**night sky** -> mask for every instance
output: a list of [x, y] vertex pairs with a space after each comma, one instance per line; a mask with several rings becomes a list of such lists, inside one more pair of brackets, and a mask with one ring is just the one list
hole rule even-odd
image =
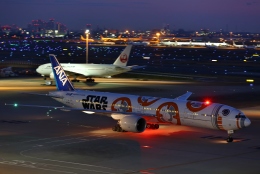
[[66, 25], [70, 29], [85, 29], [86, 24], [91, 24], [94, 29], [98, 26], [101, 28], [128, 30], [143, 30], [161, 28], [169, 23], [171, 29], [199, 30], [205, 28], [216, 31], [220, 29], [227, 31], [238, 32], [243, 31], [256, 32], [260, 32], [260, 0], [0, 0], [0, 25], [15, 24], [21, 27], [26, 27], [28, 23], [35, 19], [40, 19], [47, 21], [51, 18]]

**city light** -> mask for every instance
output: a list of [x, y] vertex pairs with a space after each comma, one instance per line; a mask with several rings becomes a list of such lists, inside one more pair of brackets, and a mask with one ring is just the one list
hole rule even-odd
[[90, 30], [89, 32], [88, 28], [85, 32], [86, 36], [86, 63], [88, 63], [88, 42]]
[[156, 33], [156, 35], [159, 42], [160, 40], [160, 33]]

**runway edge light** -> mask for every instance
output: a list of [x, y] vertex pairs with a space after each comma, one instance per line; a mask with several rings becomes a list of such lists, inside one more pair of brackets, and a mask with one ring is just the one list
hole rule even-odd
[[254, 82], [254, 79], [246, 79], [246, 82]]
[[14, 105], [12, 106], [17, 107], [19, 105], [17, 103], [11, 104], [4, 103], [6, 104], [4, 105]]

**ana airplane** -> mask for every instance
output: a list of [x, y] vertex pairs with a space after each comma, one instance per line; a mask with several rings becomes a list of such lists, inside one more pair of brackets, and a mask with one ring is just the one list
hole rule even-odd
[[[122, 132], [126, 131], [139, 133], [143, 132], [147, 128], [158, 129], [160, 124], [171, 124], [193, 126], [227, 131], [228, 135], [227, 142], [232, 142], [233, 140], [231, 135], [236, 130], [247, 127], [251, 124], [250, 120], [245, 116], [243, 112], [233, 107], [222, 104], [206, 102], [193, 101], [187, 100], [192, 93], [188, 92], [183, 95], [173, 99], [169, 98], [165, 98], [133, 95], [90, 91], [76, 90], [73, 86], [62, 67], [54, 55], [50, 55], [50, 59], [54, 76], [56, 81], [57, 91], [51, 92], [48, 94], [44, 94], [68, 106], [68, 107], [41, 106], [33, 105], [20, 105], [22, 106], [54, 108], [65, 110], [75, 110], [82, 111], [86, 113], [95, 113], [95, 112], [111, 114], [112, 118], [119, 122], [111, 129], [114, 131]], [[18, 106], [18, 104], [5, 104], [10, 105]]]
[[[67, 74], [68, 75], [72, 75], [76, 77], [79, 75], [82, 75], [88, 78], [85, 80], [88, 82], [94, 82], [93, 76], [94, 77], [102, 77], [109, 78], [114, 75], [119, 74], [130, 71], [134, 69], [136, 69], [144, 67], [145, 66], [135, 66], [137, 65], [131, 66], [126, 66], [128, 62], [130, 53], [132, 46], [128, 45], [119, 56], [113, 64], [93, 64], [71, 63], [73, 64], [67, 63], [60, 63]], [[54, 77], [51, 66], [52, 65], [49, 63], [41, 65], [35, 70], [40, 74], [46, 79], [46, 76], [49, 76], [52, 80]], [[75, 77], [73, 81], [79, 81]]]

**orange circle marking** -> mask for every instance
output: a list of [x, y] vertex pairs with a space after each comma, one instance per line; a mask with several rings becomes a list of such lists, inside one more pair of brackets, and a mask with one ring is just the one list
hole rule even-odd
[[181, 123], [179, 113], [178, 105], [176, 103], [172, 102], [167, 102], [162, 104], [157, 108], [156, 113], [156, 115], [159, 122], [168, 122], [170, 121], [165, 121], [163, 118], [163, 114], [160, 113], [160, 112], [163, 107], [167, 107], [167, 109], [170, 109], [171, 106], [174, 107], [175, 111], [175, 116], [172, 117], [177, 120], [177, 125], [181, 125]]
[[[200, 102], [192, 103], [192, 101], [188, 101], [186, 104], [187, 108], [191, 111], [193, 112], [197, 112], [202, 110], [211, 104], [200, 103], [202, 102]], [[200, 104], [198, 106], [194, 105], [196, 104]]]
[[126, 112], [132, 112], [132, 108], [131, 101], [129, 98], [125, 97], [119, 97], [121, 98], [116, 98], [118, 99], [114, 100], [111, 106], [111, 111], [117, 111], [116, 107], [115, 109], [115, 104], [119, 102], [121, 103], [119, 104], [124, 104], [122, 103], [126, 102], [128, 106], [131, 106], [127, 108]]
[[139, 96], [138, 99], [138, 103], [142, 106], [148, 106], [154, 103], [160, 99], [160, 98], [155, 99], [150, 101], [147, 100], [149, 99], [145, 99], [143, 102], [142, 97], [143, 96]]

